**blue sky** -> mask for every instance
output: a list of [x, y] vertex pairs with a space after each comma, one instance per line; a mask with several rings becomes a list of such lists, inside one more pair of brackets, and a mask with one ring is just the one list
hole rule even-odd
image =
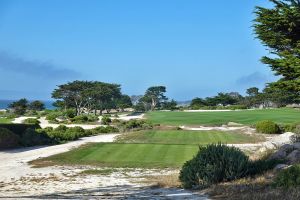
[[50, 99], [50, 94], [56, 85], [73, 80], [95, 80], [122, 84], [122, 91], [130, 95], [137, 94], [143, 94], [147, 87], [154, 85], [166, 85], [168, 92], [168, 96], [177, 100], [188, 100], [197, 96], [202, 97], [214, 95], [218, 92], [237, 91], [243, 93], [246, 88], [253, 86], [263, 87], [266, 82], [270, 82], [276, 79], [268, 67], [260, 63], [259, 59], [268, 53], [255, 37], [252, 27], [253, 13], [255, 5], [268, 6], [268, 0], [253, 0], [249, 1], [233, 0], [226, 1], [222, 0], [211, 1], [189, 0], [62, 0], [0, 0], [0, 99], [15, 99], [23, 97], [31, 99]]

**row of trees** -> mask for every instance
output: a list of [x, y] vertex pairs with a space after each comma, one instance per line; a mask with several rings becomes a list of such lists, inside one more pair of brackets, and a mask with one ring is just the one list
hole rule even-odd
[[281, 107], [293, 103], [299, 103], [298, 95], [289, 91], [284, 91], [274, 87], [267, 87], [260, 92], [258, 87], [252, 87], [246, 90], [247, 96], [241, 96], [238, 92], [222, 93], [217, 93], [219, 94], [213, 97], [201, 98], [194, 98], [189, 106], [194, 109], [195, 109], [207, 106], [217, 106], [240, 105], [248, 108], [253, 107]]
[[111, 109], [118, 109], [122, 110], [133, 105], [129, 96], [121, 93], [121, 89], [120, 85], [95, 81], [74, 81], [66, 84], [60, 85], [54, 90], [52, 94], [52, 98], [56, 99], [55, 106], [63, 109], [72, 108], [76, 109], [76, 115], [80, 115], [84, 113], [89, 113], [94, 112], [95, 114], [99, 111], [101, 115], [104, 109], [109, 113]]
[[8, 106], [13, 112], [14, 113], [18, 115], [22, 115], [26, 113], [28, 111], [40, 111], [45, 109], [45, 106], [43, 102], [39, 101], [34, 101], [30, 102], [26, 99], [25, 98], [21, 99], [12, 103]]

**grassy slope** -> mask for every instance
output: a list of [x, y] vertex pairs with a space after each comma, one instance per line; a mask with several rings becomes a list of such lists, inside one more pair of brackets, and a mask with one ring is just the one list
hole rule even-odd
[[147, 114], [147, 118], [154, 123], [158, 123], [168, 125], [218, 125], [225, 124], [229, 122], [235, 122], [250, 125], [252, 125], [261, 120], [271, 120], [278, 123], [285, 123], [300, 122], [300, 111], [293, 109], [269, 109], [267, 110], [250, 110], [240, 111], [218, 112], [151, 112]]
[[254, 143], [262, 140], [259, 137], [242, 134], [228, 132], [214, 131], [198, 131], [172, 130], [164, 131], [150, 130], [146, 131], [134, 132], [130, 133], [121, 135], [122, 136], [118, 138], [118, 142], [127, 143], [147, 143], [170, 144], [206, 144], [215, 143], [219, 142], [232, 144], [237, 143]]

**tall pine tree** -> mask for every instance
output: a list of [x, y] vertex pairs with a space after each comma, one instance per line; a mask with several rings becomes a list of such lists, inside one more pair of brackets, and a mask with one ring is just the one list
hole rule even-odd
[[300, 0], [270, 0], [273, 4], [273, 8], [256, 7], [255, 11], [256, 17], [254, 21], [254, 28], [257, 36], [267, 48], [270, 52], [270, 56], [264, 56], [261, 60], [263, 63], [268, 65], [280, 78], [277, 82], [269, 84], [269, 88], [275, 88], [291, 92], [300, 96]]

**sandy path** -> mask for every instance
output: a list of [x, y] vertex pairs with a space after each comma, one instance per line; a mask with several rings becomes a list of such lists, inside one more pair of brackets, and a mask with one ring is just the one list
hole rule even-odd
[[40, 171], [29, 167], [27, 162], [43, 157], [47, 157], [56, 154], [68, 151], [73, 148], [78, 147], [84, 144], [91, 142], [112, 142], [118, 134], [104, 134], [106, 135], [101, 135], [83, 138], [79, 140], [63, 144], [51, 146], [39, 147], [19, 148], [19, 149], [4, 151], [0, 151], [0, 160], [5, 162], [0, 162], [0, 172], [1, 176], [0, 178], [0, 182], [9, 180], [13, 178], [17, 179], [28, 174], [28, 173], [33, 172]]

